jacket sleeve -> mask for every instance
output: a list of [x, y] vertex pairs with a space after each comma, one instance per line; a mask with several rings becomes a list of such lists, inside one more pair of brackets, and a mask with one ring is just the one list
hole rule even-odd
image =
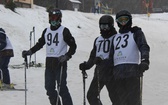
[[149, 62], [149, 56], [150, 48], [147, 42], [144, 34], [141, 29], [139, 30], [138, 30], [134, 33], [134, 37], [135, 41], [136, 42], [140, 52], [141, 56], [141, 61], [144, 60], [148, 60]]
[[91, 50], [89, 58], [87, 62], [87, 66], [90, 70], [91, 66], [92, 68], [94, 64], [94, 60], [96, 56], [96, 44], [95, 46], [96, 43], [97, 37], [94, 42], [93, 49]]
[[42, 35], [38, 40], [38, 42], [34, 45], [36, 46], [34, 46], [29, 50], [33, 53], [32, 54], [41, 49], [45, 44], [45, 40], [44, 35], [46, 31], [46, 29], [45, 29], [42, 34]]
[[71, 58], [73, 54], [75, 54], [77, 46], [74, 38], [71, 34], [68, 28], [65, 28], [63, 32], [64, 41], [66, 42], [69, 47], [69, 49], [67, 53], [65, 54], [67, 55]]
[[0, 51], [4, 49], [6, 46], [7, 45], [6, 40], [6, 35], [4, 33], [0, 33]]

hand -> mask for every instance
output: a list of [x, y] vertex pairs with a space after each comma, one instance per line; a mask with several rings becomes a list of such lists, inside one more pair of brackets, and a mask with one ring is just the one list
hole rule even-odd
[[142, 73], [149, 69], [149, 61], [142, 61], [139, 66], [139, 67], [140, 74], [144, 74]]
[[63, 55], [59, 57], [58, 60], [61, 64], [62, 63], [67, 61], [71, 58], [67, 55]]
[[103, 61], [101, 57], [96, 57], [94, 60], [94, 64], [98, 65]]
[[79, 69], [83, 71], [88, 69], [87, 66], [87, 62], [86, 61], [84, 62], [79, 65]]
[[32, 54], [31, 50], [26, 51], [25, 49], [23, 52], [22, 50], [22, 57], [24, 58], [29, 55], [33, 55]]

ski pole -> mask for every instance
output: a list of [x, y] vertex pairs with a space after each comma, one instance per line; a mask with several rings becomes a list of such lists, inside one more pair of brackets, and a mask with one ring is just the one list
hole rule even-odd
[[3, 72], [0, 68], [0, 72], [1, 78], [0, 79], [2, 83], [3, 81]]
[[3, 73], [1, 69], [0, 70], [0, 76], [1, 74], [0, 83], [0, 89], [2, 89], [3, 77]]
[[[101, 105], [100, 100], [100, 80], [99, 73], [99, 69], [97, 69], [97, 79], [98, 89], [98, 93], [99, 105]], [[97, 66], [99, 66], [98, 64]]]
[[101, 56], [95, 58], [95, 62], [94, 63], [96, 64], [96, 68], [97, 80], [98, 96], [97, 95], [98, 101], [98, 105], [101, 105], [100, 96], [100, 89], [101, 91], [100, 86], [100, 73], [99, 72], [101, 71], [98, 71], [102, 69], [101, 65], [102, 67], [101, 63], [104, 59], [103, 55], [99, 55]]
[[[33, 31], [31, 32], [33, 32], [34, 40], [34, 46], [35, 44], [35, 27], [33, 27]], [[36, 53], [34, 53], [34, 64], [36, 68]]]
[[[32, 37], [32, 30], [30, 33], [30, 49], [31, 47], [32, 39], [31, 41]], [[30, 54], [29, 63], [29, 67], [33, 66], [32, 65], [31, 62], [31, 56]]]
[[142, 105], [142, 97], [143, 85], [143, 77], [144, 76], [140, 77], [140, 105]]
[[87, 105], [86, 104], [85, 91], [85, 79], [88, 77], [86, 71], [84, 70], [82, 70], [83, 80], [83, 105]]
[[25, 105], [27, 105], [27, 80], [26, 77], [27, 79], [26, 74], [26, 69], [28, 68], [27, 57], [27, 55], [24, 59], [25, 65]]
[[60, 92], [60, 88], [61, 90], [60, 86], [61, 88], [62, 76], [63, 68], [63, 64], [61, 63], [60, 78], [60, 80], [58, 84], [57, 95], [56, 105], [58, 105], [59, 101], [59, 100], [60, 94], [59, 96]]

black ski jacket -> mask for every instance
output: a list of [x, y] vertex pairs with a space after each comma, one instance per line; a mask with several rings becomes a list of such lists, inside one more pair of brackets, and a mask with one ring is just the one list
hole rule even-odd
[[[75, 54], [77, 46], [74, 38], [71, 34], [68, 28], [65, 27], [63, 31], [63, 36], [64, 40], [67, 44], [69, 47], [69, 48], [66, 54], [67, 55], [71, 58], [73, 54]], [[46, 57], [46, 61], [45, 64], [46, 62], [45, 66], [46, 64], [46, 69], [50, 69], [53, 70], [58, 69], [59, 63], [58, 58], [52, 57]], [[33, 46], [30, 50], [32, 54], [39, 50], [46, 44], [44, 34], [45, 36], [45, 33], [47, 29], [46, 27], [43, 32], [41, 38], [39, 38], [39, 39], [35, 46]], [[54, 27], [50, 26], [51, 30], [56, 30], [60, 27]], [[67, 65], [67, 62], [65, 62], [63, 63]]]

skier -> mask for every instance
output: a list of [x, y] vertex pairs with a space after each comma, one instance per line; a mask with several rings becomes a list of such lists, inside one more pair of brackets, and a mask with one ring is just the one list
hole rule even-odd
[[[44, 30], [41, 37], [36, 44], [36, 45], [27, 51], [23, 51], [22, 54], [22, 55], [24, 59], [27, 55], [31, 55], [34, 53], [39, 50], [46, 44], [46, 60], [45, 79], [45, 88], [49, 97], [49, 98], [51, 105], [57, 105], [56, 102], [59, 105], [61, 105], [60, 97], [59, 100], [59, 104], [57, 98], [58, 98], [60, 94], [62, 100], [62, 104], [65, 105], [73, 105], [72, 99], [67, 86], [67, 62], [72, 56], [76, 51], [77, 46], [74, 38], [71, 34], [68, 28], [65, 27], [61, 25], [61, 21], [62, 15], [61, 11], [57, 8], [51, 8], [53, 9], [49, 10], [49, 19], [50, 27], [44, 29]], [[57, 84], [57, 89], [58, 91], [56, 91], [56, 82]], [[69, 50], [67, 51], [68, 46], [69, 46]], [[62, 69], [62, 75], [60, 73]], [[61, 83], [60, 84], [60, 79], [61, 79]], [[63, 77], [61, 78], [59, 77], [61, 76]], [[60, 88], [60, 90], [59, 91], [58, 89]]]
[[100, 10], [99, 3], [95, 3], [97, 4], [93, 7], [95, 7], [94, 10], [94, 14], [97, 13], [99, 14], [99, 8]]
[[[94, 42], [93, 48], [90, 54], [90, 56], [87, 62], [86, 61], [80, 64], [79, 66], [80, 70], [84, 71], [90, 69], [95, 63], [96, 65], [96, 67], [94, 72], [94, 76], [90, 85], [89, 89], [87, 93], [87, 98], [90, 105], [102, 105], [101, 101], [100, 100], [100, 92], [104, 85], [106, 86], [109, 93], [113, 93], [113, 82], [109, 83], [111, 84], [108, 83], [111, 79], [113, 75], [112, 72], [112, 67], [110, 66], [112, 62], [109, 61], [109, 54], [112, 42], [113, 35], [114, 35], [117, 33], [114, 27], [114, 19], [109, 15], [103, 15], [99, 20], [99, 26], [101, 35], [96, 38]], [[109, 96], [112, 102], [115, 103], [114, 100], [114, 94], [109, 94]]]
[[117, 93], [119, 97], [120, 102], [122, 102], [121, 105], [140, 105], [141, 101], [140, 94], [141, 94], [140, 85], [142, 85], [140, 81], [142, 77], [144, 72], [149, 69], [149, 55], [150, 49], [149, 45], [148, 45], [144, 34], [140, 28], [136, 26], [132, 28], [132, 15], [126, 10], [122, 10], [116, 14], [116, 21], [119, 28], [119, 33], [114, 36], [113, 41], [111, 53], [113, 54], [113, 59], [114, 65], [113, 72], [117, 89]]
[[11, 83], [10, 78], [10, 74], [8, 69], [8, 65], [10, 61], [11, 57], [15, 56], [14, 55], [13, 48], [11, 43], [4, 30], [5, 29], [0, 28], [0, 75], [1, 83], [4, 83], [0, 85], [2, 86], [3, 84], [3, 88], [14, 88], [9, 85], [11, 84], [10, 81]]

